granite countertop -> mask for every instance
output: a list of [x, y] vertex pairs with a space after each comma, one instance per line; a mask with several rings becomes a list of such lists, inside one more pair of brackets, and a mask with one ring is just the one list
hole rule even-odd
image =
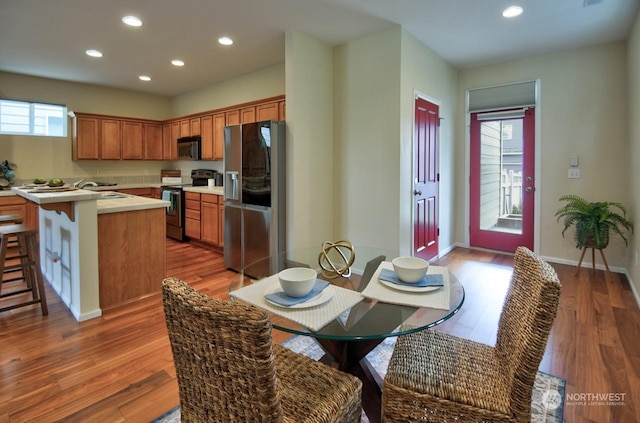
[[172, 203], [167, 201], [126, 194], [119, 194], [117, 198], [105, 198], [105, 195], [114, 191], [112, 190], [106, 192], [103, 190], [98, 191], [79, 189], [71, 191], [44, 193], [33, 193], [34, 188], [13, 188], [12, 189], [14, 195], [19, 195], [37, 204], [49, 204], [65, 202], [88, 201], [93, 200], [97, 201], [97, 214], [122, 212], [167, 207]]
[[194, 192], [198, 193], [207, 194], [224, 195], [224, 193], [223, 186], [210, 187], [206, 186], [200, 186], [196, 187], [192, 186], [187, 186], [189, 187], [183, 187], [184, 192]]
[[97, 213], [101, 214], [151, 209], [170, 206], [172, 202], [132, 195], [120, 194], [126, 197], [120, 198], [98, 199], [97, 202]]

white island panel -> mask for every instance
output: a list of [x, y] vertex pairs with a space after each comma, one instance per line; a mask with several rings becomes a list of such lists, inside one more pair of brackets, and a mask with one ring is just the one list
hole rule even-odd
[[56, 291], [78, 321], [82, 321], [97, 317], [102, 314], [99, 303], [98, 252], [97, 225], [97, 212], [96, 201], [75, 201], [73, 205], [73, 221], [67, 213], [53, 210], [40, 209], [40, 252], [43, 276]]

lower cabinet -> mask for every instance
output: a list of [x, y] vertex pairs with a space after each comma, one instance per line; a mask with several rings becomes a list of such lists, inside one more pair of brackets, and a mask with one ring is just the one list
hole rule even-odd
[[0, 215], [9, 215], [13, 214], [21, 216], [23, 218], [23, 222], [28, 225], [37, 229], [39, 226], [39, 207], [37, 204], [27, 200], [17, 195], [1, 196], [0, 199]]
[[155, 195], [155, 191], [153, 191], [157, 188], [150, 187], [148, 188], [136, 188], [120, 189], [114, 190], [117, 192], [144, 197], [151, 198], [156, 198]]
[[224, 221], [224, 202], [222, 196], [214, 194], [203, 194], [191, 192], [185, 192], [185, 234], [193, 240], [219, 247], [223, 246], [224, 235], [223, 233]]
[[201, 240], [201, 218], [200, 193], [185, 192], [185, 235], [194, 240]]
[[219, 245], [219, 234], [220, 230], [219, 226], [218, 209], [218, 195], [206, 194], [201, 194], [201, 240], [204, 242], [215, 245]]

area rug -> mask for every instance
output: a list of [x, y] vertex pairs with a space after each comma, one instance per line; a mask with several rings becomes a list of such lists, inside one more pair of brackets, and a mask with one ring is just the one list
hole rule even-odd
[[[563, 410], [566, 380], [542, 372], [538, 372], [535, 382], [532, 400], [532, 410], [531, 423], [561, 423], [563, 419]], [[383, 379], [386, 374], [388, 365], [397, 338], [387, 338], [366, 356], [369, 361]], [[294, 336], [281, 344], [294, 351], [305, 355], [318, 361], [325, 353], [312, 338], [303, 336]], [[156, 419], [151, 423], [180, 423], [180, 410], [179, 405]], [[370, 422], [363, 413], [362, 423]]]

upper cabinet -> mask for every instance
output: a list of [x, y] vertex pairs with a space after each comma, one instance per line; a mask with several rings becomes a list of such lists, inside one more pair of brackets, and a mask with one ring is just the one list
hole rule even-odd
[[162, 124], [145, 123], [143, 129], [143, 152], [145, 160], [163, 160], [164, 129]]
[[73, 160], [163, 160], [168, 161], [177, 159], [177, 138], [192, 136], [201, 136], [201, 152], [202, 160], [222, 160], [224, 152], [224, 126], [268, 120], [285, 120], [285, 100], [284, 95], [263, 100], [206, 112], [186, 117], [164, 121], [154, 121], [142, 119], [97, 115], [76, 112], [73, 121]]
[[104, 160], [116, 160], [121, 159], [121, 151], [122, 129], [121, 120], [113, 119], [101, 119], [99, 143], [100, 147], [100, 158]]
[[73, 129], [72, 142], [73, 160], [95, 160], [100, 159], [100, 152], [99, 135], [101, 120], [97, 118], [91, 117], [76, 116], [73, 120]]
[[122, 138], [121, 143], [122, 159], [131, 160], [141, 160], [144, 158], [143, 153], [143, 124], [139, 122], [123, 121], [122, 124]]
[[257, 114], [257, 121], [274, 120], [279, 120], [279, 107], [278, 102], [272, 102], [256, 106]]

